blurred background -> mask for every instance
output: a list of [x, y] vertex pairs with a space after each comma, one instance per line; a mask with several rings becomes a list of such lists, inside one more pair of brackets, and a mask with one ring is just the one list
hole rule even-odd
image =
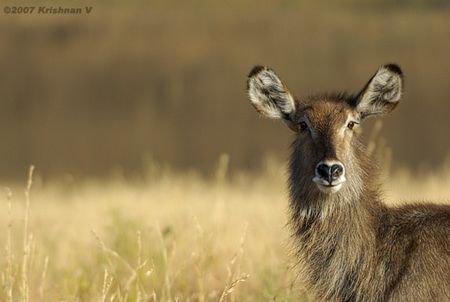
[[[40, 174], [51, 178], [66, 174], [78, 176], [106, 176], [112, 172], [137, 176], [145, 171], [147, 163], [154, 161], [166, 164], [176, 170], [194, 169], [207, 174], [213, 171], [221, 154], [229, 154], [231, 172], [238, 170], [254, 171], [260, 168], [263, 158], [270, 156], [283, 161], [287, 158], [292, 134], [282, 123], [260, 119], [247, 100], [245, 90], [246, 77], [253, 64], [264, 64], [273, 67], [298, 97], [317, 92], [342, 90], [358, 92], [380, 65], [390, 62], [400, 63], [406, 76], [406, 89], [402, 104], [384, 122], [381, 132], [387, 146], [391, 147], [393, 168], [406, 167], [412, 170], [437, 169], [444, 163], [449, 163], [450, 145], [450, 58], [450, 2], [443, 0], [409, 0], [387, 1], [363, 0], [327, 1], [237, 1], [176, 0], [156, 1], [58, 1], [57, 5], [95, 6], [92, 14], [78, 16], [2, 15], [0, 19], [0, 156], [1, 160], [0, 179], [22, 178], [29, 164], [35, 164]], [[374, 125], [370, 120], [368, 129]]]
[[[0, 241], [3, 253], [0, 262], [0, 301], [68, 301], [310, 301], [297, 284], [298, 275], [292, 237], [288, 228], [286, 175], [285, 166], [293, 134], [282, 122], [260, 118], [246, 98], [246, 75], [255, 64], [271, 65], [298, 97], [325, 91], [359, 91], [381, 64], [392, 62], [400, 63], [406, 76], [405, 93], [401, 105], [381, 122], [367, 120], [363, 133], [369, 149], [380, 161], [384, 196], [388, 204], [398, 205], [411, 200], [428, 200], [450, 204], [450, 0], [301, 0], [225, 0], [51, 0], [3, 0], [0, 6], [0, 219], [3, 223]], [[4, 13], [5, 6], [94, 7], [90, 15], [10, 15]]]

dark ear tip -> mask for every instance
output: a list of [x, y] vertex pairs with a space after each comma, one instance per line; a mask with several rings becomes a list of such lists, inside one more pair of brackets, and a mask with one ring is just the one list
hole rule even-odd
[[261, 65], [255, 65], [250, 72], [248, 76], [250, 78], [256, 75], [265, 69], [267, 68]]
[[392, 72], [397, 74], [401, 77], [403, 77], [403, 73], [399, 65], [391, 63], [392, 64], [388, 64], [384, 65], [384, 69], [385, 68]]

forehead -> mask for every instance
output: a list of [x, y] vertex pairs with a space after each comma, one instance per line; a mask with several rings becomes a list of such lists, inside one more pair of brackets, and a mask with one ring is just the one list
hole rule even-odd
[[350, 106], [345, 101], [339, 100], [331, 100], [324, 98], [319, 99], [314, 99], [309, 102], [302, 111], [311, 123], [317, 127], [328, 127], [345, 123], [348, 118], [352, 113]]

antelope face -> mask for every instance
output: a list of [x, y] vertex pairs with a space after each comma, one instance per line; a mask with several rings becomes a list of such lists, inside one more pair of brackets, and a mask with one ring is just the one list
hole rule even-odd
[[309, 100], [307, 105], [303, 105], [298, 111], [295, 117], [297, 127], [293, 127], [297, 132], [295, 153], [304, 175], [312, 180], [322, 192], [330, 193], [334, 193], [340, 190], [346, 180], [347, 169], [353, 156], [352, 139], [355, 130], [360, 121], [360, 119], [345, 101], [339, 101], [338, 96], [326, 96]]
[[282, 119], [296, 134], [295, 148], [293, 156], [301, 179], [315, 185], [319, 191], [329, 194], [337, 193], [345, 184], [347, 180], [357, 177], [357, 167], [355, 167], [355, 155], [358, 143], [354, 138], [355, 132], [362, 120], [368, 116], [387, 113], [393, 110], [399, 102], [402, 91], [402, 74], [400, 68], [396, 65], [386, 65], [381, 67], [365, 86], [357, 96], [348, 96], [341, 94], [316, 96], [303, 100], [295, 99], [281, 80], [272, 70], [266, 67], [258, 66], [254, 67], [249, 76], [248, 83], [248, 92], [251, 103], [260, 114], [266, 117]]

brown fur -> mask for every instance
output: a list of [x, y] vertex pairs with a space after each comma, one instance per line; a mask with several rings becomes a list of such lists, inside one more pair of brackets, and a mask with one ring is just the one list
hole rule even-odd
[[[318, 152], [332, 154], [346, 163], [348, 184], [354, 188], [346, 187], [336, 194], [328, 196], [320, 192], [311, 181], [313, 171], [314, 153], [315, 146], [309, 146], [300, 135], [295, 138], [290, 164], [291, 224], [297, 240], [297, 251], [299, 275], [308, 292], [312, 294], [317, 301], [450, 301], [450, 246], [448, 237], [450, 233], [450, 206], [444, 206], [419, 204], [393, 208], [389, 208], [381, 202], [375, 167], [367, 156], [364, 147], [355, 136], [337, 144], [331, 143], [331, 150], [323, 150]], [[346, 110], [344, 104], [328, 100], [315, 101], [310, 110], [320, 111], [311, 116], [320, 130], [325, 133], [335, 123], [342, 120], [338, 113]], [[344, 155], [347, 148], [352, 150], [346, 161]]]
[[[376, 169], [355, 131], [345, 131], [343, 137], [337, 134], [345, 123], [349, 115], [355, 114], [356, 97], [341, 94], [316, 96], [302, 102], [296, 101], [295, 115], [289, 117], [289, 126], [296, 125], [306, 113], [315, 133], [297, 130], [289, 167], [290, 204], [291, 208], [291, 225], [296, 241], [299, 276], [308, 293], [319, 301], [450, 301], [450, 206], [417, 203], [399, 207], [388, 207], [382, 202]], [[341, 190], [333, 194], [322, 193], [311, 180], [314, 176], [315, 166], [323, 158], [338, 159], [345, 165], [347, 180]], [[392, 110], [398, 103], [387, 103], [386, 112]], [[261, 71], [261, 66], [250, 77]]]

